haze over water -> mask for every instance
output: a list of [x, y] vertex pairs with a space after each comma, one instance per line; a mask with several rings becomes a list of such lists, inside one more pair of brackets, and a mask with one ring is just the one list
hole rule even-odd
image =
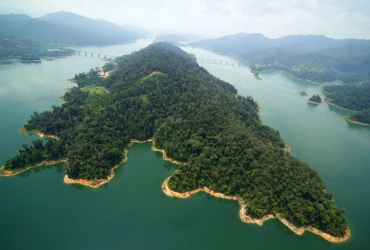
[[[251, 95], [263, 109], [260, 113], [262, 122], [280, 131], [283, 140], [293, 149], [292, 154], [315, 169], [323, 179], [328, 191], [334, 193], [334, 198], [339, 207], [347, 209], [346, 217], [349, 222], [352, 236], [347, 242], [339, 244], [328, 243], [318, 236], [308, 233], [298, 237], [277, 220], [268, 220], [262, 227], [241, 222], [238, 215], [239, 207], [237, 202], [217, 199], [201, 192], [185, 200], [167, 197], [162, 193], [161, 183], [176, 169], [176, 165], [163, 161], [161, 153], [151, 151], [150, 143], [136, 144], [130, 148], [127, 162], [115, 171], [116, 175], [109, 183], [98, 189], [63, 184], [65, 172], [62, 163], [56, 166], [35, 168], [15, 177], [0, 177], [0, 249], [213, 249], [363, 249], [369, 246], [370, 201], [368, 195], [370, 188], [369, 150], [370, 146], [370, 128], [356, 125], [344, 121], [341, 117], [350, 113], [324, 104], [317, 106], [310, 105], [305, 101], [314, 94], [321, 94], [321, 86], [305, 81], [297, 80], [277, 71], [262, 73], [260, 81], [255, 79], [247, 68], [199, 63], [214, 75], [233, 84], [241, 95]], [[105, 63], [96, 58], [74, 56], [51, 61], [43, 60], [41, 64], [21, 64], [15, 61], [0, 61], [1, 82], [0, 87], [0, 165], [16, 154], [23, 144], [39, 138], [34, 135], [21, 135], [17, 130], [28, 121], [33, 111], [40, 112], [50, 110], [52, 105], [62, 105], [57, 97], [63, 94], [65, 88], [75, 86], [66, 79], [96, 66], [100, 67]], [[127, 54], [151, 44], [151, 40], [142, 40], [133, 44], [105, 47], [77, 48], [82, 51], [97, 52], [115, 55]], [[202, 49], [182, 48], [198, 57], [225, 60], [232, 59]], [[309, 95], [302, 97], [297, 93], [304, 89]]]

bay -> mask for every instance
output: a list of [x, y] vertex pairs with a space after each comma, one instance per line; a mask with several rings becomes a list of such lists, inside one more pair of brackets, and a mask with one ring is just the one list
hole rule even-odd
[[[38, 167], [13, 177], [0, 177], [0, 249], [203, 249], [362, 249], [370, 245], [368, 225], [370, 221], [369, 211], [370, 201], [368, 196], [370, 172], [369, 168], [370, 128], [356, 125], [344, 121], [341, 117], [351, 112], [323, 104], [316, 106], [307, 103], [307, 99], [314, 94], [321, 94], [321, 85], [294, 79], [284, 73], [273, 71], [261, 74], [262, 80], [256, 80], [247, 68], [221, 65], [199, 62], [200, 65], [216, 76], [233, 84], [241, 95], [251, 95], [262, 108], [260, 115], [264, 123], [280, 131], [281, 136], [293, 150], [291, 154], [315, 168], [322, 177], [329, 192], [335, 193], [335, 200], [339, 207], [345, 207], [348, 211], [345, 215], [349, 222], [352, 236], [348, 241], [340, 244], [329, 243], [310, 232], [298, 237], [277, 220], [267, 221], [262, 227], [241, 222], [238, 216], [239, 207], [236, 202], [217, 199], [201, 192], [185, 200], [168, 197], [162, 193], [161, 183], [176, 169], [176, 165], [163, 161], [161, 153], [151, 151], [151, 143], [137, 144], [130, 148], [127, 162], [115, 171], [116, 175], [109, 183], [98, 189], [92, 189], [76, 185], [67, 185], [62, 182], [65, 171], [62, 164], [50, 167]], [[62, 105], [57, 97], [63, 94], [65, 88], [75, 86], [66, 80], [78, 73], [102, 66], [104, 62], [93, 57], [73, 56], [49, 61], [43, 59], [41, 64], [21, 64], [15, 60], [7, 60], [0, 63], [0, 165], [17, 153], [23, 144], [39, 138], [34, 135], [21, 134], [17, 131], [30, 117], [33, 111], [40, 112], [50, 110], [52, 105]], [[116, 55], [127, 54], [151, 44], [152, 40], [141, 40], [136, 43], [105, 47], [94, 47], [74, 48], [83, 51]], [[237, 59], [200, 49], [183, 47], [183, 49], [200, 57], [228, 61]], [[302, 97], [297, 93], [304, 89], [309, 96]]]

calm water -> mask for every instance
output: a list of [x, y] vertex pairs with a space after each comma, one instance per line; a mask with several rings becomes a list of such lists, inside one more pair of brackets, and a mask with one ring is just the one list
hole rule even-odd
[[[117, 169], [115, 178], [103, 187], [95, 190], [81, 186], [64, 184], [62, 179], [65, 173], [63, 165], [36, 168], [15, 177], [0, 178], [0, 249], [222, 249], [363, 249], [369, 246], [370, 201], [368, 193], [370, 186], [369, 152], [370, 146], [370, 128], [353, 125], [340, 118], [349, 112], [325, 105], [313, 106], [305, 102], [312, 94], [320, 94], [320, 85], [293, 79], [279, 72], [269, 72], [261, 75], [262, 81], [257, 80], [244, 68], [201, 63], [211, 73], [235, 85], [241, 95], [252, 95], [263, 109], [260, 113], [263, 122], [279, 130], [286, 143], [293, 149], [292, 154], [309, 164], [319, 172], [327, 186], [327, 190], [334, 193], [338, 206], [347, 208], [346, 216], [350, 225], [352, 236], [350, 240], [341, 244], [332, 244], [308, 232], [300, 237], [291, 232], [277, 220], [270, 220], [261, 227], [242, 223], [238, 216], [239, 207], [235, 202], [217, 199], [203, 193], [197, 194], [186, 200], [171, 198], [164, 195], [161, 190], [162, 181], [175, 170], [176, 166], [162, 160], [161, 153], [150, 151], [150, 143], [136, 144], [129, 150], [129, 159], [121, 168]], [[21, 64], [11, 60], [0, 62], [0, 165], [4, 164], [5, 160], [16, 154], [21, 145], [39, 137], [19, 134], [18, 130], [29, 118], [33, 111], [51, 110], [51, 105], [62, 105], [57, 97], [63, 94], [64, 89], [73, 86], [67, 79], [78, 73], [105, 64], [95, 58], [74, 56], [53, 61], [43, 60], [41, 64]], [[106, 47], [78, 48], [83, 51], [117, 55], [130, 53], [147, 45], [152, 41], [142, 40], [134, 44]], [[231, 59], [204, 50], [184, 48], [202, 58]], [[304, 89], [309, 95], [303, 98], [297, 93]]]

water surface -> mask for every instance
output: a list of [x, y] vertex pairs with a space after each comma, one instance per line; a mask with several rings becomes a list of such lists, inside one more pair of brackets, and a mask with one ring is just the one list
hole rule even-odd
[[[369, 167], [370, 128], [351, 124], [340, 118], [350, 112], [326, 105], [310, 105], [305, 101], [314, 94], [321, 94], [321, 85], [294, 79], [280, 72], [273, 71], [261, 74], [262, 80], [256, 80], [246, 68], [199, 63], [216, 76], [233, 84], [243, 96], [251, 95], [263, 109], [260, 113], [263, 122], [278, 130], [285, 141], [293, 149], [292, 154], [315, 168], [322, 177], [329, 191], [335, 193], [335, 200], [339, 207], [345, 207], [348, 211], [345, 215], [349, 222], [352, 234], [350, 240], [341, 244], [332, 244], [310, 233], [298, 237], [277, 220], [267, 221], [262, 227], [241, 222], [238, 216], [239, 207], [236, 202], [214, 198], [201, 192], [185, 200], [165, 196], [161, 190], [162, 181], [176, 169], [176, 165], [163, 161], [161, 153], [151, 151], [151, 143], [137, 144], [130, 148], [127, 162], [116, 170], [116, 176], [109, 183], [98, 189], [92, 189], [76, 185], [63, 184], [64, 169], [63, 165], [35, 168], [15, 177], [0, 178], [0, 249], [215, 249], [363, 249], [370, 245], [368, 225], [370, 221], [370, 201], [368, 196], [370, 171]], [[42, 60], [41, 64], [0, 63], [1, 82], [0, 87], [0, 166], [13, 155], [17, 154], [23, 143], [29, 144], [31, 140], [39, 139], [34, 135], [21, 135], [18, 130], [29, 118], [33, 111], [41, 112], [52, 109], [51, 105], [62, 105], [57, 97], [63, 94], [65, 88], [75, 86], [66, 80], [78, 73], [102, 66], [104, 62], [96, 58], [73, 56], [52, 61]], [[116, 55], [126, 54], [150, 44], [151, 40], [141, 40], [136, 43], [117, 46], [78, 48], [83, 51]], [[232, 59], [201, 49], [183, 48], [199, 57], [224, 60]], [[304, 89], [309, 95], [302, 97], [297, 93]]]

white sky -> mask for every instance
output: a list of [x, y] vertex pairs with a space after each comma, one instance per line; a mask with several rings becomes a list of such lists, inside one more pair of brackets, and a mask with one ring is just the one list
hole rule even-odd
[[100, 18], [120, 25], [127, 24], [139, 26], [157, 33], [193, 33], [210, 37], [217, 37], [241, 32], [250, 33], [261, 33], [270, 38], [275, 38], [292, 34], [321, 34], [334, 38], [357, 38], [370, 39], [370, 0], [277, 0], [273, 1], [257, 0], [10, 0], [0, 0], [0, 13], [22, 12], [36, 18], [45, 14], [64, 10], [92, 18]]

